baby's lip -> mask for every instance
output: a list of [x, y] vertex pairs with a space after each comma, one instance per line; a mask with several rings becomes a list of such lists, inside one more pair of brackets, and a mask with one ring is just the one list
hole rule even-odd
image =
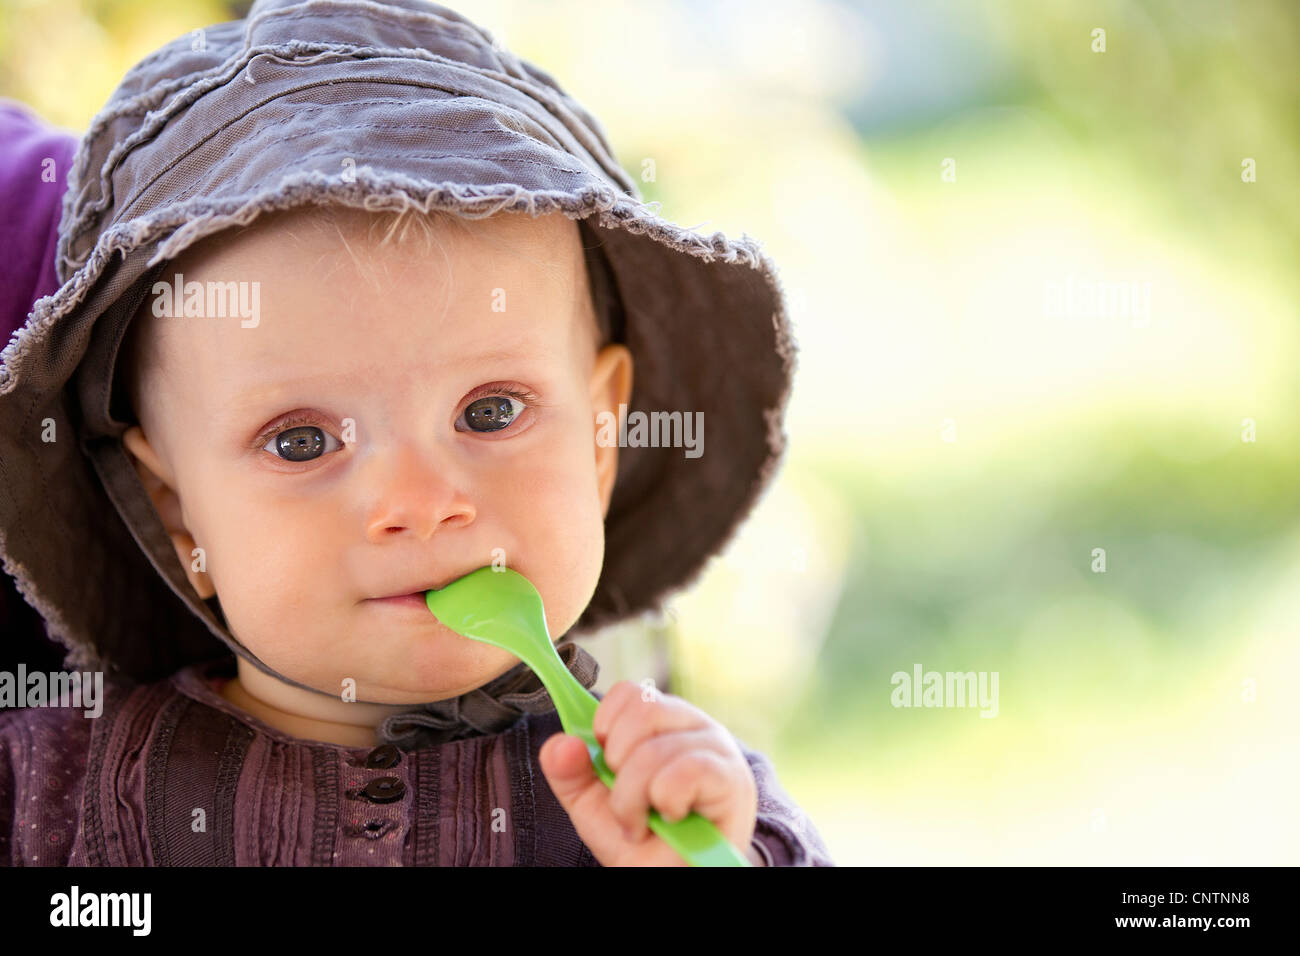
[[444, 578], [437, 582], [422, 585], [402, 590], [398, 590], [371, 598], [368, 600], [379, 600], [416, 595], [423, 597], [425, 592], [429, 590], [440, 590], [464, 575], [456, 574]]

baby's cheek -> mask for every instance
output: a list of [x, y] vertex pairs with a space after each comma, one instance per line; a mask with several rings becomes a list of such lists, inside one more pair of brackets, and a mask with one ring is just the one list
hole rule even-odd
[[601, 519], [601, 510], [594, 472], [594, 462], [586, 462], [584, 467], [569, 457], [549, 463], [546, 467], [533, 469], [529, 481], [525, 512], [530, 512], [539, 530], [553, 537], [571, 538], [584, 529], [589, 533], [592, 525], [592, 518]]
[[[321, 593], [310, 586], [311, 569], [306, 566], [310, 558], [296, 547], [293, 530], [275, 526], [261, 527], [242, 512], [232, 509], [225, 524], [216, 534], [212, 565], [212, 580], [231, 631], [243, 643], [259, 655], [279, 656], [283, 648], [301, 646], [294, 636], [319, 628]], [[322, 580], [319, 588], [329, 588], [329, 583]]]
[[549, 624], [553, 635], [565, 632], [578, 618], [589, 601], [599, 577], [604, 554], [604, 523], [594, 478], [590, 470], [556, 468], [538, 476], [530, 497], [531, 506], [519, 512], [514, 530], [526, 552], [524, 563], [527, 572], [544, 596]]

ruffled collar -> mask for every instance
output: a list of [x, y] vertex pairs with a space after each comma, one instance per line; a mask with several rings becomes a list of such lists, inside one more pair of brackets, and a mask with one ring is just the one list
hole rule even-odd
[[[522, 663], [484, 685], [455, 698], [420, 705], [413, 710], [388, 716], [376, 728], [381, 741], [409, 750], [479, 735], [493, 735], [512, 727], [525, 713], [544, 713], [556, 710], [549, 694], [535, 673]], [[589, 690], [597, 680], [599, 666], [593, 655], [569, 639], [556, 645], [556, 650], [568, 670]]]

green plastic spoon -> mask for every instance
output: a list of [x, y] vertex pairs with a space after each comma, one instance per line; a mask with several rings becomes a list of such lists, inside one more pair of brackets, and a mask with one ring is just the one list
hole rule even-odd
[[[565, 732], [584, 739], [598, 777], [612, 789], [616, 777], [607, 765], [593, 731], [593, 718], [599, 702], [566, 668], [551, 639], [540, 594], [526, 577], [508, 568], [496, 569], [489, 566], [476, 570], [438, 590], [425, 591], [427, 608], [448, 628], [469, 638], [500, 647], [519, 657], [538, 676], [554, 702]], [[750, 861], [731, 844], [710, 821], [693, 811], [680, 821], [668, 822], [653, 807], [648, 814], [648, 827], [693, 866], [750, 866]]]

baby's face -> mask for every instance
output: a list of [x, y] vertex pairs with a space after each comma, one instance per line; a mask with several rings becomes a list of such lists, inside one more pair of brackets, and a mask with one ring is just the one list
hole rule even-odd
[[206, 571], [234, 635], [274, 670], [332, 695], [351, 677], [359, 700], [411, 704], [459, 695], [503, 673], [518, 662], [510, 653], [449, 631], [419, 603], [376, 599], [443, 585], [496, 559], [531, 579], [541, 593], [553, 639], [568, 631], [591, 599], [603, 564], [605, 515], [613, 484], [617, 449], [598, 445], [596, 415], [628, 401], [632, 361], [623, 345], [598, 350], [577, 226], [563, 216], [498, 215], [437, 232], [443, 249], [419, 239], [380, 248], [366, 213], [339, 211], [339, 232], [294, 214], [274, 217], [245, 232], [196, 247], [169, 267], [166, 282], [259, 282], [258, 324], [245, 328], [239, 317], [155, 317], [157, 369], [139, 414], [173, 500], [158, 507], [188, 568], [190, 544], [203, 549]]

